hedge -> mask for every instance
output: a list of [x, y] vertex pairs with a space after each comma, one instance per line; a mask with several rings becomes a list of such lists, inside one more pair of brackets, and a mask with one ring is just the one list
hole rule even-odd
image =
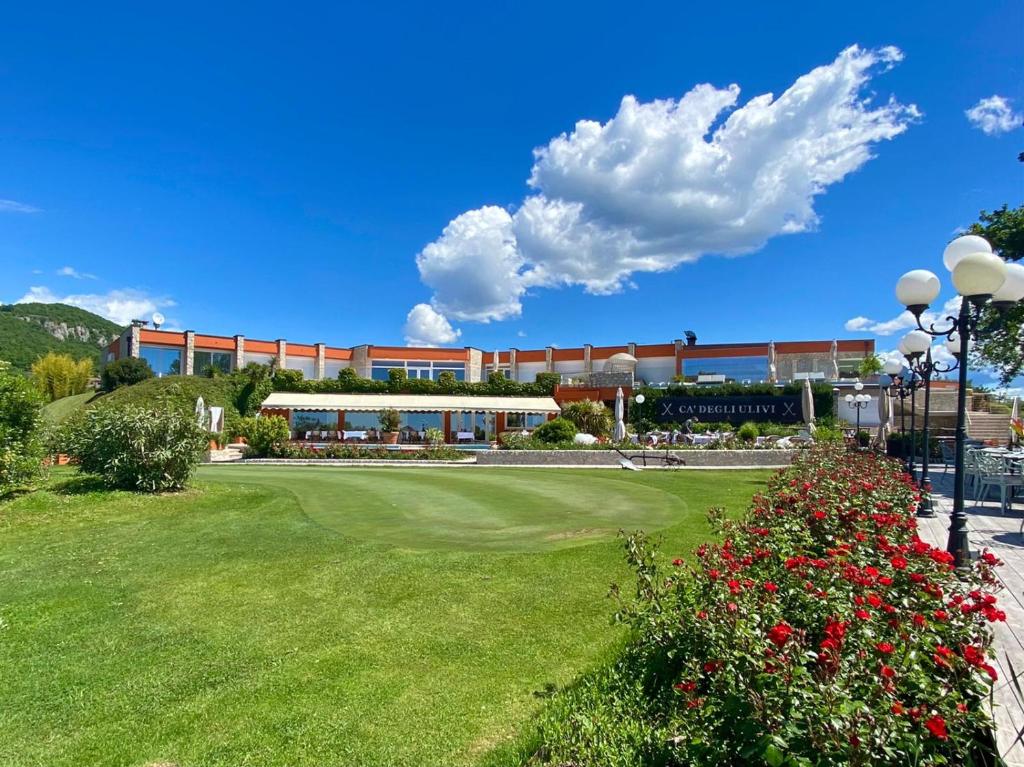
[[984, 705], [995, 681], [990, 623], [1006, 619], [995, 600], [997, 558], [984, 551], [971, 571], [956, 573], [949, 554], [922, 541], [916, 534], [917, 491], [896, 461], [831, 446], [815, 448], [773, 478], [742, 520], [726, 521], [720, 511], [712, 515], [723, 541], [698, 547], [693, 562], [663, 557], [643, 533], [627, 537], [627, 557], [637, 576], [635, 598], [622, 600], [617, 618], [632, 629], [632, 640], [618, 659], [562, 693], [544, 714], [533, 744], [532, 764], [767, 765], [845, 765], [978, 764], [992, 758], [992, 723]]

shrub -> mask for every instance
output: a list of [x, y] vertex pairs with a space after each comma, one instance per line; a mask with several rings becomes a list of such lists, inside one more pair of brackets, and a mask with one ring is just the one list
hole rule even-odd
[[233, 438], [244, 437], [248, 445], [248, 450], [254, 457], [265, 457], [273, 454], [283, 445], [289, 441], [290, 431], [287, 420], [280, 416], [273, 416], [249, 417], [239, 419], [234, 426]]
[[572, 442], [577, 432], [575, 425], [570, 421], [564, 418], [556, 418], [542, 424], [532, 431], [532, 436], [537, 440], [550, 444]]
[[0, 497], [28, 487], [39, 477], [45, 450], [41, 436], [43, 404], [41, 397], [28, 379], [12, 370], [7, 362], [0, 361]]
[[109, 363], [103, 368], [101, 375], [101, 389], [106, 392], [111, 392], [123, 386], [129, 386], [153, 377], [154, 374], [148, 362], [142, 358], [126, 357]]
[[388, 381], [390, 388], [394, 391], [402, 391], [405, 387], [409, 379], [407, 371], [403, 368], [392, 368], [388, 370]]
[[92, 408], [69, 421], [63, 436], [64, 451], [77, 460], [83, 471], [99, 476], [108, 487], [145, 492], [177, 491], [185, 487], [207, 447], [211, 435], [198, 426], [194, 417], [174, 410], [151, 410], [131, 406]]
[[551, 764], [849, 765], [978, 764], [993, 726], [985, 705], [997, 674], [991, 663], [991, 622], [1005, 619], [994, 598], [996, 557], [984, 552], [971, 570], [957, 574], [949, 554], [920, 540], [916, 533], [917, 492], [897, 462], [833, 446], [815, 448], [773, 478], [743, 519], [726, 522], [721, 512], [711, 515], [723, 542], [699, 547], [692, 565], [676, 557], [669, 566], [642, 533], [627, 537], [627, 559], [637, 575], [636, 599], [623, 601], [617, 618], [632, 627], [634, 638], [616, 663], [564, 693], [541, 725], [539, 758]]
[[399, 430], [401, 420], [399, 411], [392, 408], [380, 410], [378, 417], [378, 421], [381, 427], [384, 432], [395, 432]]
[[279, 369], [272, 375], [273, 391], [301, 392], [308, 391], [308, 387], [301, 370], [285, 369]]
[[751, 443], [755, 441], [759, 435], [760, 431], [756, 423], [748, 421], [742, 424], [737, 431], [736, 435], [742, 442]]
[[813, 436], [816, 442], [825, 443], [840, 443], [844, 442], [844, 434], [842, 430], [838, 428], [827, 426], [816, 426]]
[[93, 361], [87, 358], [76, 360], [69, 355], [50, 352], [37, 360], [31, 367], [31, 376], [34, 383], [47, 400], [51, 402], [65, 397], [83, 393], [87, 390], [93, 369]]
[[445, 436], [442, 429], [434, 427], [430, 427], [425, 430], [425, 441], [428, 445], [437, 446], [445, 444]]
[[562, 407], [562, 417], [572, 422], [578, 431], [598, 437], [608, 437], [611, 433], [613, 425], [613, 417], [611, 411], [602, 403], [586, 399], [580, 401], [569, 403]]

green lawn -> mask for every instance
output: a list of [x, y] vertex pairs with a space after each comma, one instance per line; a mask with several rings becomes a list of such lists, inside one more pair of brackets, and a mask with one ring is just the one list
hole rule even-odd
[[83, 407], [93, 398], [97, 396], [96, 392], [90, 391], [77, 395], [73, 395], [56, 400], [45, 405], [43, 409], [43, 415], [48, 424], [57, 424], [63, 421], [72, 414]]
[[454, 468], [449, 469], [280, 467], [205, 467], [196, 490], [178, 496], [148, 497], [95, 491], [71, 472], [57, 472], [49, 489], [0, 505], [0, 763], [6, 767], [174, 763], [186, 767], [262, 765], [477, 765], [522, 730], [544, 700], [537, 692], [568, 681], [597, 662], [619, 636], [609, 622], [608, 583], [626, 578], [616, 528], [661, 529], [669, 552], [683, 553], [708, 534], [702, 511], [711, 504], [741, 510], [767, 472], [631, 472]]

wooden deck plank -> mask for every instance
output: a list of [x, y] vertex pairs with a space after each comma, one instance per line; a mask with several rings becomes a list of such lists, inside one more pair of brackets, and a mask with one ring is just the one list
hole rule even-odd
[[[1003, 588], [999, 594], [999, 605], [1007, 614], [1006, 623], [993, 624], [994, 646], [999, 680], [993, 688], [993, 718], [996, 724], [997, 745], [1003, 758], [1010, 767], [1024, 767], [1024, 744], [1016, 740], [1017, 734], [1024, 729], [1024, 702], [1009, 678], [1011, 665], [1018, 675], [1018, 681], [1024, 689], [1024, 537], [1020, 532], [1022, 513], [1019, 501], [1006, 515], [1000, 514], [998, 502], [967, 500], [968, 541], [974, 555], [987, 548], [1005, 563], [995, 571]], [[933, 545], [945, 547], [952, 508], [952, 474], [932, 475], [935, 518], [918, 520], [919, 536]]]

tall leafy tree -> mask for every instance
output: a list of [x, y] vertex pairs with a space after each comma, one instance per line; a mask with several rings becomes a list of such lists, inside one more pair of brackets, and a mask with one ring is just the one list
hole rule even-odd
[[[997, 370], [1002, 384], [1007, 384], [1024, 370], [1024, 306], [1019, 304], [1004, 315], [1002, 322], [997, 321], [996, 310], [989, 309], [982, 321], [980, 340], [974, 344], [975, 358], [982, 364], [990, 366]], [[982, 211], [977, 222], [970, 227], [970, 233], [980, 235], [990, 242], [994, 250], [1000, 257], [1009, 262], [1020, 261], [1024, 256], [1024, 205], [1013, 209], [1005, 205], [991, 212]]]

